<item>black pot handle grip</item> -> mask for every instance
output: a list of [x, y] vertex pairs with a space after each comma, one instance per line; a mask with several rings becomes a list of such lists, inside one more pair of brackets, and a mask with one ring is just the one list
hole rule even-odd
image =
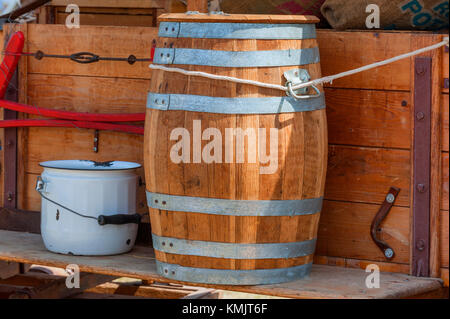
[[131, 215], [125, 214], [119, 214], [115, 215], [112, 215], [108, 216], [102, 215], [98, 216], [98, 221], [99, 225], [103, 226], [104, 225], [116, 225], [133, 224], [131, 223], [139, 224], [141, 220], [142, 216], [138, 214]]

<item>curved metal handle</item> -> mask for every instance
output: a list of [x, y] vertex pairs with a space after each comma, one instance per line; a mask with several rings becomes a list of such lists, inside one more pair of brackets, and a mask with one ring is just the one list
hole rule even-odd
[[378, 232], [379, 226], [387, 216], [395, 201], [401, 189], [395, 187], [391, 187], [389, 192], [374, 219], [371, 225], [371, 236], [376, 245], [381, 249], [385, 257], [389, 260], [393, 259], [395, 255], [394, 250], [384, 241], [378, 238]]
[[99, 61], [99, 56], [89, 52], [78, 52], [80, 53], [75, 53], [70, 56], [70, 59], [75, 62], [83, 64], [85, 64], [97, 62]]
[[43, 191], [45, 184], [45, 182], [43, 181], [41, 176], [38, 176], [37, 179], [36, 184], [36, 188], [35, 186], [36, 191], [39, 191], [37, 192]]
[[315, 85], [311, 85], [311, 87], [315, 90], [317, 94], [313, 95], [297, 95], [294, 91], [292, 87], [292, 82], [288, 82], [286, 83], [288, 90], [287, 94], [298, 100], [299, 99], [304, 99], [315, 98], [320, 97], [322, 93], [320, 91]]

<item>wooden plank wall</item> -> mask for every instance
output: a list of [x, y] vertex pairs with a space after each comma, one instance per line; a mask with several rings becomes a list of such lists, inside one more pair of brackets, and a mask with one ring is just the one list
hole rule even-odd
[[[362, 267], [376, 262], [382, 270], [406, 273], [410, 272], [411, 162], [411, 112], [412, 106], [411, 93], [412, 81], [410, 75], [412, 60], [404, 60], [399, 62], [357, 75], [339, 80], [326, 88], [329, 131], [329, 165], [324, 208], [320, 224], [316, 263], [340, 265], [350, 267]], [[26, 61], [28, 71], [22, 82], [25, 94], [20, 101], [39, 106], [78, 111], [103, 112], [144, 112], [151, 72], [146, 63], [138, 63], [132, 66], [118, 62], [104, 62], [88, 65], [82, 65], [64, 60], [43, 59], [39, 61], [29, 57]], [[48, 160], [81, 158], [102, 161], [113, 159], [142, 162], [142, 137], [108, 132], [100, 132], [99, 154], [93, 152], [93, 132], [89, 130], [46, 128], [20, 129], [22, 168], [19, 174], [19, 209], [39, 211], [39, 199], [34, 189], [36, 178], [42, 171], [37, 163]], [[105, 56], [125, 56], [149, 57], [152, 41], [157, 35], [156, 28], [138, 27], [104, 27], [84, 26], [82, 30], [68, 29], [60, 25], [29, 25], [26, 30], [27, 52], [33, 52], [40, 49], [47, 53], [60, 54], [88, 51]], [[320, 30], [318, 34], [324, 76], [330, 75], [407, 52], [417, 44], [409, 32], [340, 32]], [[442, 90], [442, 166], [447, 168], [442, 170], [442, 199], [439, 229], [439, 255], [442, 273], [448, 272], [448, 90]], [[370, 225], [391, 185], [402, 189], [393, 209], [381, 227], [381, 237], [394, 247], [397, 256], [388, 263], [370, 237]], [[145, 185], [139, 188], [139, 212], [146, 212]], [[442, 35], [422, 34], [427, 44], [441, 41]], [[443, 60], [448, 64], [448, 52]]]
[[[21, 62], [27, 64], [27, 75], [20, 79], [26, 93], [21, 95], [21, 102], [42, 107], [84, 112], [109, 113], [145, 112], [146, 98], [151, 73], [147, 62], [138, 62], [133, 65], [123, 62], [102, 62], [84, 65], [65, 60], [44, 59], [39, 61], [31, 57]], [[143, 136], [101, 131], [99, 137], [99, 153], [93, 152], [94, 134], [93, 130], [56, 128], [30, 128], [20, 130], [19, 138], [22, 172], [19, 172], [18, 209], [40, 211], [40, 199], [34, 188], [36, 179], [43, 170], [38, 164], [43, 161], [62, 159], [83, 159], [99, 161], [119, 160], [136, 162], [143, 164], [142, 153]], [[21, 26], [26, 35], [26, 50], [30, 52], [41, 50], [47, 53], [60, 54], [88, 51], [103, 56], [127, 57], [132, 54], [139, 58], [150, 58], [152, 42], [157, 37], [157, 29], [149, 27], [119, 27], [85, 26], [81, 29], [68, 29], [62, 25], [48, 25], [34, 24], [27, 27]], [[145, 185], [139, 186], [138, 213], [146, 213]], [[144, 181], [143, 167], [138, 172]]]
[[81, 0], [76, 1], [60, 0], [55, 0], [40, 9], [38, 19], [39, 23], [65, 24], [66, 18], [70, 15], [66, 11], [66, 7], [70, 4], [74, 3], [78, 5], [80, 9], [80, 21], [81, 25], [109, 25], [132, 26], [146, 26], [150, 27], [156, 25], [156, 18], [168, 5], [168, 0], [109, 0], [105, 1], [99, 0]]
[[[316, 263], [333, 264], [364, 268], [367, 264], [377, 263], [381, 270], [410, 273], [410, 235], [412, 166], [411, 161], [412, 139], [411, 131], [412, 89], [413, 81], [410, 75], [413, 59], [407, 59], [396, 63], [335, 81], [326, 87], [329, 133], [329, 163], [324, 208], [321, 218]], [[340, 32], [320, 30], [318, 35], [323, 75], [330, 75], [405, 53], [414, 49], [442, 41], [442, 36], [422, 33], [418, 36], [407, 32]], [[396, 252], [395, 258], [389, 263], [370, 237], [370, 225], [391, 186], [400, 187], [401, 191], [392, 210], [381, 227], [380, 237], [389, 243]], [[447, 165], [443, 178], [442, 212], [440, 218], [440, 247], [432, 247], [432, 251], [439, 250], [441, 267], [448, 267], [448, 142], [447, 151], [443, 153], [443, 166]], [[447, 124], [446, 134], [448, 134], [448, 94], [442, 96], [443, 109], [447, 108]]]

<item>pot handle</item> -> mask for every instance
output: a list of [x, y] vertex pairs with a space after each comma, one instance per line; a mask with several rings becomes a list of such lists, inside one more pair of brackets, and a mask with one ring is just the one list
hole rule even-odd
[[112, 225], [119, 225], [130, 224], [134, 223], [135, 224], [139, 224], [141, 220], [142, 216], [138, 214], [129, 215], [127, 214], [118, 214], [116, 215], [112, 215], [108, 216], [102, 215], [98, 216], [98, 224], [102, 226], [111, 224]]

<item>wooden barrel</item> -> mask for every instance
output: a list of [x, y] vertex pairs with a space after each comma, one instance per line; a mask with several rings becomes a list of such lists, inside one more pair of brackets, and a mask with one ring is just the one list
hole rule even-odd
[[[148, 96], [145, 135], [145, 165], [147, 194], [158, 272], [164, 277], [179, 281], [234, 285], [270, 284], [291, 281], [307, 276], [311, 269], [324, 190], [327, 159], [327, 127], [323, 89], [293, 92], [304, 98], [295, 98], [283, 91], [178, 73], [160, 69], [153, 71], [150, 91]], [[314, 23], [319, 19], [309, 16], [293, 16], [168, 14], [160, 16], [160, 28], [153, 64], [259, 81], [285, 86], [289, 77], [292, 84], [322, 76]]]

